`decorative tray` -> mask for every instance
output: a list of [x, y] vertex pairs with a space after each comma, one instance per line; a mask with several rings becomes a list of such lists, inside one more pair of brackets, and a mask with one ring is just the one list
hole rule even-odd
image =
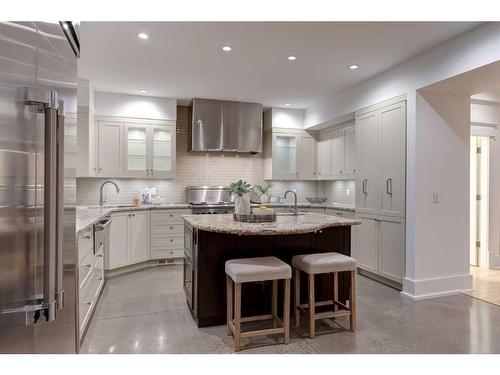
[[239, 222], [258, 223], [275, 222], [277, 217], [276, 213], [272, 212], [274, 213], [266, 215], [243, 214], [238, 214], [234, 213], [233, 216], [233, 220]]

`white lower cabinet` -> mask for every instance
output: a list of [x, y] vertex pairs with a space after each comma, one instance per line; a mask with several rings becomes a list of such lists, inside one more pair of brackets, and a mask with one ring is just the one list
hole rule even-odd
[[113, 213], [112, 218], [110, 234], [110, 242], [109, 251], [106, 255], [106, 270], [110, 270], [121, 267], [149, 260], [150, 258], [150, 229], [149, 210], [131, 212]]
[[78, 266], [79, 306], [78, 310], [79, 314], [79, 339], [81, 340], [84, 332], [89, 322], [92, 312], [96, 305], [99, 295], [104, 283], [103, 254], [102, 255], [103, 248], [94, 249], [94, 241], [93, 228], [91, 225], [89, 228], [78, 233], [77, 237], [78, 247], [78, 257], [79, 261]]
[[184, 253], [183, 249], [184, 243], [184, 223], [182, 215], [191, 213], [191, 210], [185, 209], [154, 209], [151, 213], [151, 259], [165, 259], [182, 258]]
[[356, 235], [353, 255], [357, 260], [359, 268], [383, 277], [398, 283], [402, 283], [404, 272], [405, 240], [405, 218], [387, 217], [357, 213], [357, 217], [361, 224], [357, 226], [355, 231]]

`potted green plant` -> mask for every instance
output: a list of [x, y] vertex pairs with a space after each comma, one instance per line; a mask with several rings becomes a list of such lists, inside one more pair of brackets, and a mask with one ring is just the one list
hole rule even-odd
[[235, 199], [235, 214], [250, 214], [250, 198], [248, 193], [250, 192], [252, 188], [250, 184], [242, 180], [238, 181], [230, 184], [230, 189], [229, 187], [230, 193], [234, 195]]
[[260, 202], [263, 203], [267, 203], [269, 200], [267, 193], [272, 186], [273, 185], [269, 183], [264, 185], [262, 185], [258, 184], [254, 185], [254, 190], [259, 196]]

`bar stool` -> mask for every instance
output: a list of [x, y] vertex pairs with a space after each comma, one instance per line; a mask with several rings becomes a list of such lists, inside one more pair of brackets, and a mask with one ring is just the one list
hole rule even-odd
[[[228, 334], [234, 336], [235, 351], [240, 351], [240, 338], [279, 334], [283, 334], [285, 344], [289, 343], [290, 296], [291, 266], [275, 257], [270, 256], [268, 257], [260, 257], [228, 260], [225, 264], [225, 268], [227, 284], [227, 322]], [[245, 317], [241, 317], [241, 286], [243, 283], [267, 281], [272, 279], [272, 313], [269, 315], [264, 315]], [[272, 320], [272, 328], [269, 329], [241, 332], [241, 323], [246, 322], [266, 320]], [[283, 322], [277, 315], [277, 292], [278, 280], [284, 280], [284, 289]], [[233, 309], [233, 291], [234, 293], [234, 312]]]
[[[355, 332], [356, 326], [355, 278], [357, 264], [355, 259], [335, 252], [324, 253], [300, 255], [292, 257], [292, 265], [295, 271], [295, 296], [294, 300], [295, 306], [295, 322], [297, 327], [300, 323], [300, 312], [302, 311], [306, 313], [309, 319], [309, 334], [311, 338], [315, 336], [315, 321], [319, 319], [333, 318], [343, 316], [350, 316], [350, 330]], [[334, 281], [334, 301], [330, 300], [315, 302], [315, 274], [333, 273]], [[338, 301], [338, 272], [350, 272], [350, 278], [349, 307]], [[308, 303], [300, 304], [300, 272], [308, 273]], [[316, 307], [333, 305], [333, 311], [329, 311], [318, 313], [314, 312]]]

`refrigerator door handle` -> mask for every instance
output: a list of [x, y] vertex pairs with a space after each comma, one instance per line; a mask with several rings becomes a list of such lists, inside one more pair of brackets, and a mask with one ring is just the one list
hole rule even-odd
[[64, 220], [64, 137], [65, 115], [65, 106], [63, 100], [58, 100], [58, 107], [56, 133], [56, 155], [57, 153], [56, 162], [56, 213], [57, 211], [56, 220], [56, 295], [57, 309], [62, 309], [64, 305], [63, 272], [63, 242]]

